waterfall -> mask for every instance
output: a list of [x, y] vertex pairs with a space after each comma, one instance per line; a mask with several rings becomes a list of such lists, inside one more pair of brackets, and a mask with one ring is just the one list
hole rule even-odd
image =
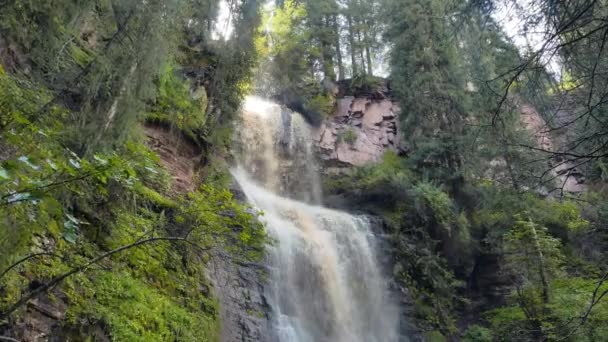
[[239, 164], [231, 171], [251, 204], [263, 212], [262, 219], [265, 223], [269, 234], [276, 242], [268, 250], [269, 278], [265, 295], [272, 309], [272, 328], [277, 341], [286, 342], [365, 342], [389, 342], [398, 340], [398, 309], [388, 297], [386, 283], [375, 256], [376, 242], [368, 219], [322, 207], [319, 177], [313, 155], [310, 128], [300, 115], [258, 98], [248, 98], [242, 112], [242, 125], [238, 137], [240, 149], [237, 153]]

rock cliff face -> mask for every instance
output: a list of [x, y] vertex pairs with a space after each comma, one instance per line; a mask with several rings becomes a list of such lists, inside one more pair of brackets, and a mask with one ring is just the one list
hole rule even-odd
[[220, 315], [222, 324], [221, 335], [221, 342], [254, 342], [271, 340], [270, 314], [271, 310], [264, 295], [264, 282], [261, 276], [264, 266], [249, 264], [235, 264], [227, 260], [217, 258], [210, 263], [209, 277], [214, 287], [214, 293], [220, 303]]
[[369, 163], [378, 162], [386, 151], [391, 150], [402, 152], [404, 147], [400, 145], [399, 120], [398, 116], [400, 111], [397, 103], [387, 97], [379, 98], [346, 96], [337, 100], [337, 108], [335, 114], [325, 120], [316, 130], [314, 136], [315, 144], [325, 172], [338, 172], [346, 167], [359, 166]]
[[171, 192], [174, 194], [181, 194], [196, 190], [196, 185], [195, 174], [202, 158], [200, 151], [197, 151], [197, 146], [183, 137], [180, 132], [173, 132], [167, 127], [152, 124], [148, 124], [143, 128], [147, 138], [147, 145], [159, 155], [161, 164], [169, 173], [173, 180]]
[[[539, 148], [546, 151], [562, 151], [569, 140], [569, 133], [567, 130], [552, 130], [534, 106], [523, 102], [519, 107], [522, 122]], [[584, 175], [580, 168], [575, 162], [566, 160], [558, 156], [555, 156], [549, 160], [550, 172], [555, 180], [555, 188], [548, 187], [550, 192], [558, 190], [569, 193], [578, 194], [585, 192], [587, 188]], [[576, 111], [567, 107], [557, 112], [555, 119], [557, 125], [565, 126], [574, 119], [573, 115]], [[551, 130], [554, 134], [548, 134]]]
[[[213, 293], [220, 303], [220, 315], [222, 323], [221, 338], [222, 342], [243, 342], [266, 341], [270, 340], [269, 336], [268, 317], [270, 310], [263, 294], [261, 274], [263, 266], [252, 264], [236, 264], [229, 260], [218, 257], [210, 261], [208, 265], [208, 276], [213, 286]], [[176, 195], [184, 194], [195, 190], [197, 182], [196, 175], [202, 161], [202, 151], [192, 142], [179, 132], [172, 132], [169, 128], [159, 125], [148, 124], [143, 128], [148, 140], [148, 145], [159, 155], [161, 164], [169, 173], [173, 179], [172, 193]], [[230, 191], [241, 201], [247, 201], [238, 186], [234, 185]]]

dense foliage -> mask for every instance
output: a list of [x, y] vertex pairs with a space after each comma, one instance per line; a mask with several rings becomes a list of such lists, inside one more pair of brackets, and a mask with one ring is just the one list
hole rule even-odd
[[377, 0], [370, 1], [350, 0], [317, 0], [303, 1], [287, 0], [277, 2], [276, 6], [266, 11], [262, 27], [262, 36], [257, 45], [262, 59], [258, 68], [259, 80], [255, 91], [274, 98], [302, 114], [315, 126], [333, 111], [336, 97], [340, 91], [336, 81], [349, 83], [361, 80], [365, 83], [372, 80], [376, 67], [373, 62], [383, 56], [384, 50], [380, 40], [383, 24], [380, 17], [381, 2]]
[[[390, 46], [391, 85], [394, 97], [402, 105], [401, 126], [410, 153], [400, 158], [389, 152], [381, 164], [355, 169], [346, 177], [330, 177], [326, 184], [329, 191], [339, 193], [384, 218], [393, 240], [396, 278], [409, 289], [415, 300], [414, 309], [426, 339], [462, 338], [467, 341], [542, 341], [547, 340], [592, 341], [606, 339], [607, 271], [604, 255], [607, 247], [604, 204], [607, 196], [601, 169], [603, 148], [597, 139], [604, 134], [602, 116], [604, 104], [595, 96], [601, 96], [606, 78], [601, 72], [605, 38], [598, 37], [594, 19], [605, 18], [605, 3], [580, 1], [563, 4], [544, 2], [526, 5], [513, 1], [529, 31], [547, 21], [550, 33], [559, 31], [539, 52], [528, 54], [506, 37], [494, 14], [500, 3], [471, 1], [460, 3], [438, 0], [415, 0], [403, 2], [386, 0], [384, 14], [388, 21], [384, 35]], [[585, 164], [585, 176], [595, 179], [582, 195], [564, 192], [564, 184]], [[547, 133], [533, 132], [522, 113], [534, 106], [548, 125]], [[544, 59], [549, 53], [561, 54], [564, 76], [560, 85], [551, 74]], [[554, 144], [539, 142], [539, 134], [545, 139], [555, 139]]]
[[606, 290], [608, 285], [602, 282], [604, 262], [588, 255], [588, 248], [605, 248], [605, 242], [590, 247], [588, 239], [601, 236], [603, 221], [597, 219], [603, 197], [590, 196], [588, 204], [566, 200], [544, 199], [536, 194], [518, 192], [509, 187], [487, 181], [470, 182], [466, 185], [467, 201], [451, 196], [448, 187], [426, 180], [406, 161], [389, 152], [381, 164], [353, 170], [349, 175], [327, 179], [326, 190], [353, 200], [358, 206], [384, 218], [387, 231], [391, 234], [393, 253], [397, 261], [393, 270], [395, 277], [406, 286], [415, 300], [415, 311], [419, 326], [433, 336], [459, 336], [457, 325], [476, 323], [464, 336], [467, 341], [494, 340], [494, 336], [501, 336], [501, 340], [518, 340], [557, 339], [566, 335], [571, 340], [603, 340], [606, 336], [603, 327], [608, 323], [602, 313], [608, 306], [605, 301], [598, 301], [598, 296]]
[[[116, 341], [217, 340], [221, 323], [208, 279], [208, 262], [215, 258], [238, 262], [260, 260], [267, 238], [254, 211], [236, 201], [226, 187], [229, 179], [225, 167], [234, 122], [243, 97], [253, 91], [279, 100], [317, 124], [333, 113], [339, 96], [391, 97], [401, 106], [399, 154], [389, 151], [380, 163], [352, 169], [347, 174], [328, 178], [325, 189], [382, 218], [390, 241], [394, 280], [412, 302], [411, 318], [426, 340], [503, 341], [608, 341], [608, 191], [608, 79], [607, 75], [608, 4], [606, 0], [536, 1], [510, 0], [283, 0], [264, 7], [256, 0], [227, 1], [229, 23], [217, 23], [223, 2], [216, 0], [17, 0], [0, 2], [0, 333], [12, 335], [28, 318], [27, 304], [36, 300], [66, 307], [58, 334], [64, 340], [81, 340], [99, 333]], [[158, 153], [145, 144], [143, 126], [174, 132], [173, 139], [197, 150], [193, 191], [174, 191], [170, 171], [163, 168]], [[529, 38], [527, 46], [518, 45], [505, 22], [512, 9], [521, 27], [515, 36]], [[348, 129], [337, 139], [353, 147], [360, 135]], [[568, 192], [566, 187], [574, 177], [582, 191]]]
[[[48, 1], [17, 1], [0, 5], [0, 214], [0, 331], [18, 335], [21, 326], [31, 329], [27, 307], [33, 302], [48, 302], [65, 309], [65, 318], [52, 333], [61, 340], [83, 340], [93, 337], [124, 341], [218, 341], [220, 328], [218, 304], [212, 294], [207, 263], [216, 257], [234, 263], [261, 259], [267, 237], [254, 211], [238, 202], [226, 188], [223, 164], [210, 164], [208, 154], [214, 153], [215, 160], [223, 158], [230, 138], [232, 121], [247, 90], [255, 54], [253, 46], [259, 13], [255, 1], [244, 1], [233, 4], [233, 39], [213, 39], [212, 34], [218, 3], [214, 1]], [[189, 194], [174, 191], [170, 173], [163, 168], [158, 154], [143, 143], [142, 125], [175, 130], [174, 140], [200, 147], [205, 158], [199, 167], [216, 176], [202, 179]]]
[[[381, 13], [387, 19], [383, 35], [390, 47], [390, 79], [394, 97], [401, 105], [401, 127], [408, 152], [400, 157], [389, 151], [381, 164], [354, 169], [346, 176], [328, 177], [325, 188], [382, 217], [391, 236], [396, 262], [393, 273], [413, 297], [415, 317], [426, 339], [431, 341], [458, 338], [469, 341], [558, 340], [580, 341], [606, 340], [607, 265], [601, 256], [607, 251], [604, 201], [606, 196], [602, 167], [603, 148], [597, 139], [605, 133], [602, 116], [604, 104], [596, 96], [602, 96], [603, 40], [595, 34], [600, 29], [592, 19], [604, 18], [604, 2], [574, 2], [562, 5], [544, 1], [527, 14], [525, 4], [513, 0], [530, 32], [546, 20], [550, 31], [570, 23], [559, 40], [564, 46], [547, 45], [542, 52], [530, 56], [507, 37], [495, 14], [500, 4], [489, 1], [454, 2], [437, 0], [386, 1]], [[565, 192], [564, 185], [583, 164], [585, 176], [594, 180], [582, 195]], [[540, 54], [561, 54], [565, 76], [558, 85]], [[548, 122], [547, 132], [534, 132], [525, 116], [530, 107], [538, 108], [540, 119]], [[580, 128], [583, 123], [585, 128], [564, 133], [565, 127]], [[580, 119], [591, 114], [595, 119]]]

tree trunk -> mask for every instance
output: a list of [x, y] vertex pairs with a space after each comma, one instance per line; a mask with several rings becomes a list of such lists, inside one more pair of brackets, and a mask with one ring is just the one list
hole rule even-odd
[[134, 62], [130, 68], [128, 75], [124, 80], [122, 85], [111, 107], [106, 116], [106, 120], [103, 129], [100, 133], [100, 135], [109, 129], [110, 126], [113, 121], [115, 116], [117, 112], [118, 103], [121, 98], [126, 91], [129, 80], [135, 72], [137, 68], [137, 62]]
[[370, 49], [369, 44], [366, 44], [365, 51], [366, 49], [367, 67], [368, 71], [367, 72], [369, 76], [373, 76], [372, 63]]
[[338, 66], [338, 80], [343, 80], [345, 77], [344, 65], [343, 64], [341, 47], [340, 40], [340, 28], [338, 23], [338, 19], [337, 15], [333, 15], [333, 21], [332, 23], [335, 36], [335, 41], [336, 55]]
[[372, 61], [371, 52], [371, 47], [370, 49], [371, 42], [367, 28], [370, 28], [367, 22], [366, 23], [365, 27], [366, 29], [363, 31], [365, 44], [365, 48], [367, 63], [367, 74], [372, 77], [373, 73]]
[[352, 16], [349, 14], [347, 14], [347, 19], [349, 34], [350, 51], [351, 55], [351, 65], [352, 73], [351, 77], [355, 78], [353, 77], [358, 73], [356, 59], [356, 49], [354, 35], [354, 30], [352, 20]]
[[549, 286], [546, 274], [546, 269], [545, 265], [544, 258], [538, 238], [536, 230], [535, 225], [531, 223], [530, 225], [532, 234], [535, 251], [537, 255], [539, 268], [539, 274], [541, 282], [542, 290], [542, 295], [543, 301], [546, 305], [549, 301]]
[[357, 30], [357, 38], [358, 44], [360, 48], [359, 51], [361, 63], [362, 71], [363, 74], [365, 74], [366, 68], [364, 56], [363, 41], [362, 43], [361, 32], [360, 30]]
[[[98, 132], [94, 140], [95, 145], [99, 142], [110, 127], [117, 113], [119, 101], [127, 90], [128, 83], [130, 79], [133, 75], [137, 69], [138, 65], [136, 61], [130, 67], [128, 75], [126, 75], [123, 81], [118, 93], [114, 99], [110, 108], [105, 116], [105, 120], [102, 128]], [[89, 148], [91, 146], [85, 146], [85, 148]]]
[[514, 168], [513, 169], [512, 157], [511, 153], [508, 152], [506, 146], [506, 142], [503, 144], [503, 148], [504, 156], [508, 172], [511, 179], [514, 190], [519, 191], [520, 187], [517, 179], [516, 176]]
[[[336, 76], [334, 68], [332, 49], [331, 44], [333, 43], [328, 39], [327, 35], [322, 35], [320, 40], [321, 40], [322, 49], [323, 69], [326, 78], [328, 78], [335, 82]], [[330, 18], [326, 17], [321, 21], [321, 25], [326, 29], [331, 26]]]

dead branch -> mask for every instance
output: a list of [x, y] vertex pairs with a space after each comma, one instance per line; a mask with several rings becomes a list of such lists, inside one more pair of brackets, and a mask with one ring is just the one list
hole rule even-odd
[[23, 263], [33, 258], [35, 258], [43, 256], [51, 256], [57, 258], [61, 258], [61, 256], [56, 254], [44, 252], [40, 252], [42, 253], [34, 253], [20, 259], [11, 265], [7, 268], [1, 273], [0, 274], [0, 279], [13, 269]]

